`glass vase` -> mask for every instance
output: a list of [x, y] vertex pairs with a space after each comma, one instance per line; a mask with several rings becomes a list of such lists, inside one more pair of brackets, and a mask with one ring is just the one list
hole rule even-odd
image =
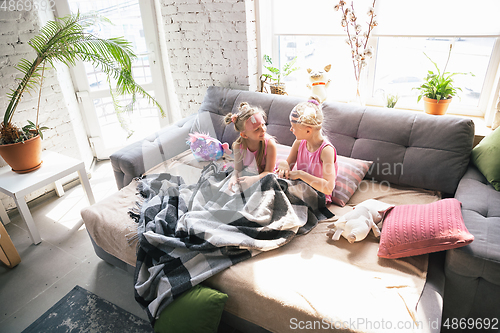
[[356, 81], [356, 86], [355, 97], [353, 102], [358, 105], [361, 106], [366, 106], [366, 101], [368, 93], [368, 85], [367, 87], [368, 79], [368, 70], [367, 66], [366, 66], [361, 69], [357, 80]]

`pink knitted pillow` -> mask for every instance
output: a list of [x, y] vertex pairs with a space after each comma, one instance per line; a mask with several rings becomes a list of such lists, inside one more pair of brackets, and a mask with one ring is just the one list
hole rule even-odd
[[392, 259], [417, 255], [440, 251], [464, 246], [470, 243], [474, 240], [474, 236], [470, 234], [464, 224], [461, 212], [461, 203], [453, 198], [436, 201], [430, 204], [418, 205], [407, 205], [397, 206], [390, 211], [384, 220], [379, 244], [378, 256], [384, 258]]

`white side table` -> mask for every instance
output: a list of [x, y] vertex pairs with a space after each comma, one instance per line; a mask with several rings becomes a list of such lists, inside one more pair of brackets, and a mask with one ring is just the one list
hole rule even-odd
[[[25, 200], [25, 196], [37, 189], [52, 183], [56, 184], [56, 191], [59, 197], [64, 195], [64, 191], [59, 181], [62, 178], [74, 172], [78, 172], [79, 177], [90, 204], [94, 204], [95, 201], [83, 162], [54, 152], [44, 151], [42, 155], [43, 164], [39, 169], [29, 173], [23, 174], [18, 174], [12, 171], [9, 166], [0, 168], [0, 191], [12, 197], [14, 200], [21, 216], [27, 225], [29, 234], [33, 244], [40, 244], [41, 238]], [[5, 224], [10, 222], [7, 214], [3, 205], [0, 200], [0, 217]]]

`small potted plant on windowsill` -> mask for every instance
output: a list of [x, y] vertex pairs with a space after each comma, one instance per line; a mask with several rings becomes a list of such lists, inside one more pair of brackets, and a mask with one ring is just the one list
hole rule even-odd
[[386, 107], [389, 108], [395, 108], [395, 106], [397, 103], [399, 99], [399, 94], [387, 94], [386, 99]]
[[462, 91], [462, 89], [454, 86], [453, 76], [461, 74], [462, 75], [470, 74], [474, 76], [472, 73], [452, 73], [446, 72], [446, 70], [450, 57], [452, 49], [452, 45], [450, 43], [450, 47], [447, 60], [442, 73], [436, 63], [425, 53], [423, 54], [432, 62], [438, 72], [435, 73], [429, 69], [427, 77], [423, 80], [426, 81], [419, 87], [413, 88], [420, 91], [417, 102], [419, 102], [423, 97], [424, 101], [424, 109], [427, 114], [441, 115], [445, 114], [452, 99], [452, 97], [456, 95], [458, 91]]
[[[121, 95], [128, 94], [132, 95], [134, 100], [137, 93], [157, 106], [163, 115], [163, 110], [156, 100], [134, 81], [132, 74], [132, 61], [136, 56], [131, 48], [131, 43], [121, 37], [115, 38], [103, 39], [85, 30], [99, 21], [111, 23], [106, 19], [95, 14], [81, 15], [77, 13], [54, 21], [50, 21], [41, 29], [39, 34], [30, 40], [29, 44], [36, 52], [35, 60], [29, 61], [23, 58], [16, 67], [24, 76], [19, 83], [17, 89], [12, 89], [8, 95], [10, 101], [0, 124], [0, 154], [7, 164], [11, 165], [13, 172], [24, 173], [36, 170], [41, 166], [41, 145], [42, 131], [47, 128], [39, 125], [40, 102], [44, 73], [48, 66], [54, 67], [54, 63], [58, 61], [68, 66], [72, 66], [79, 60], [90, 62], [108, 76], [108, 82], [116, 80], [116, 94]], [[25, 93], [33, 93], [38, 94], [38, 102], [35, 122], [29, 121], [27, 125], [20, 128], [11, 121], [22, 98]]]
[[299, 69], [298, 67], [293, 67], [298, 58], [296, 57], [289, 62], [285, 63], [282, 69], [273, 66], [272, 59], [268, 55], [264, 55], [264, 63], [265, 61], [264, 67], [272, 74], [263, 74], [263, 76], [269, 78], [272, 82], [270, 85], [271, 93], [273, 94], [286, 95], [285, 87], [286, 89], [285, 83], [281, 81], [293, 72]]

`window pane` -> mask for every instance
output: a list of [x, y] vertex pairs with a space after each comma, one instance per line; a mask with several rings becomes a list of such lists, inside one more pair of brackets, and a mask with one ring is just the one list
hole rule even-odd
[[418, 91], [411, 89], [421, 85], [428, 70], [437, 71], [431, 61], [425, 56], [424, 52], [435, 62], [442, 72], [447, 60], [450, 44], [454, 45], [452, 51], [446, 72], [457, 72], [472, 73], [476, 76], [468, 75], [454, 75], [455, 86], [461, 88], [455, 103], [459, 103], [463, 106], [478, 107], [480, 97], [495, 39], [491, 38], [416, 38], [394, 37], [379, 37], [378, 42], [374, 88], [374, 95], [382, 100], [386, 94], [399, 94], [400, 98], [398, 105], [416, 105]]
[[[139, 140], [159, 130], [158, 113], [156, 108], [150, 104], [144, 99], [138, 99], [134, 106], [134, 110], [126, 111], [125, 106], [131, 102], [131, 96], [116, 97], [120, 104], [123, 108], [118, 112], [114, 109], [113, 101], [111, 97], [95, 99], [94, 104], [100, 127], [102, 131], [103, 141], [107, 148], [118, 147], [128, 140], [132, 142]], [[153, 96], [154, 94], [152, 91], [148, 92]]]
[[[142, 23], [138, 0], [125, 1], [109, 0], [105, 1], [83, 0], [69, 0], [71, 11], [75, 13], [79, 10], [82, 13], [93, 11], [97, 12], [111, 21], [113, 25], [101, 23], [90, 28], [90, 32], [97, 35], [102, 38], [119, 37], [123, 37], [132, 44], [132, 48], [138, 57], [133, 63], [132, 67], [133, 76], [137, 83], [143, 84], [152, 82], [147, 52], [146, 42], [144, 36], [144, 31]], [[92, 91], [105, 89], [109, 89], [106, 77], [100, 70], [96, 69], [89, 63], [85, 63], [85, 67], [90, 86]], [[115, 82], [112, 82], [113, 87]]]
[[[346, 43], [344, 37], [322, 36], [279, 36], [279, 52], [280, 56], [279, 61], [280, 68], [283, 68], [284, 64], [297, 56], [296, 66], [301, 68], [298, 71], [294, 72], [284, 80], [288, 94], [293, 95], [307, 97], [311, 96], [311, 90], [306, 86], [309, 82], [307, 69], [317, 70], [321, 70], [330, 63], [332, 66], [326, 77], [331, 79], [328, 89], [328, 100], [335, 100], [346, 101], [353, 98], [355, 93], [355, 86], [353, 66], [350, 56], [350, 48]], [[265, 69], [263, 73], [268, 73]]]

